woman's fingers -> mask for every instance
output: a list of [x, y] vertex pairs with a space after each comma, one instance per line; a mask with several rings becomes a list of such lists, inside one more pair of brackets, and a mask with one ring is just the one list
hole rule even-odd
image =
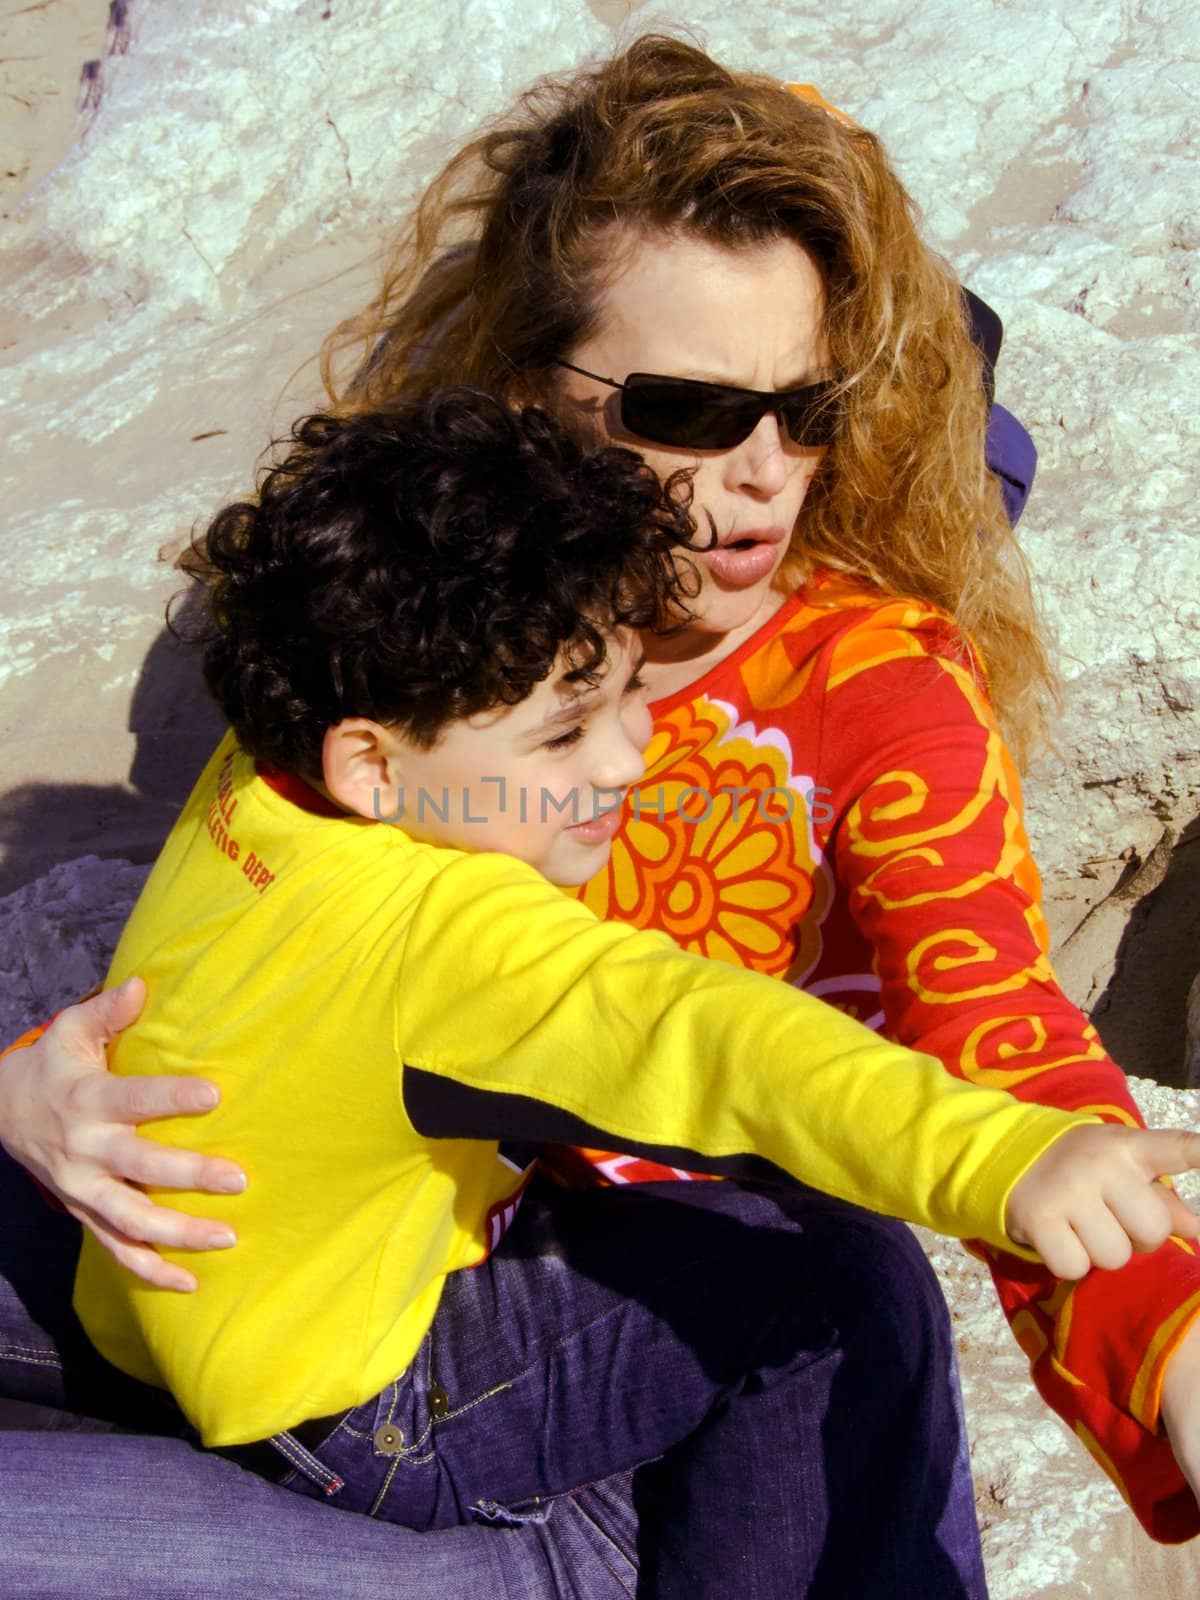
[[137, 1185], [224, 1194], [241, 1193], [246, 1178], [235, 1161], [161, 1145], [135, 1131], [141, 1123], [161, 1118], [202, 1114], [217, 1105], [220, 1096], [212, 1083], [188, 1077], [113, 1078], [106, 1070], [105, 1046], [117, 1032], [135, 1022], [145, 1001], [145, 985], [133, 979], [62, 1013], [40, 1039], [6, 1056], [0, 1076], [0, 1126], [6, 1147], [44, 1183], [122, 1265], [148, 1283], [170, 1290], [193, 1291], [197, 1279], [186, 1267], [163, 1259], [154, 1246], [200, 1252], [230, 1247], [237, 1241], [229, 1224], [158, 1206]]
[[245, 1174], [233, 1160], [162, 1145], [134, 1133], [134, 1127], [146, 1121], [210, 1111], [220, 1098], [216, 1087], [204, 1081], [180, 1077], [119, 1078], [106, 1073], [89, 1073], [73, 1082], [65, 1095], [62, 1141], [63, 1156], [72, 1162], [93, 1164], [109, 1175], [148, 1186], [227, 1194], [241, 1193], [246, 1187]]
[[240, 1193], [246, 1188], [246, 1176], [234, 1161], [161, 1145], [132, 1133], [132, 1128], [145, 1122], [177, 1116], [204, 1114], [219, 1102], [219, 1090], [206, 1080], [179, 1076], [115, 1077], [107, 1073], [90, 1073], [74, 1081], [68, 1092], [63, 1146], [73, 1159], [93, 1161], [111, 1175], [145, 1185], [225, 1194]]
[[89, 1224], [99, 1221], [109, 1232], [135, 1245], [152, 1244], [172, 1248], [200, 1251], [229, 1248], [236, 1243], [236, 1234], [228, 1222], [197, 1217], [157, 1204], [139, 1192], [116, 1180], [106, 1178], [99, 1181], [78, 1210], [86, 1211]]
[[105, 1067], [104, 1046], [122, 1030], [136, 1021], [144, 1005], [146, 993], [145, 984], [140, 978], [132, 977], [116, 989], [103, 991], [87, 1000], [70, 1007], [56, 1018], [49, 1031], [55, 1034], [64, 1050], [80, 1053], [97, 1065]]
[[109, 1130], [98, 1140], [92, 1158], [107, 1174], [145, 1186], [223, 1194], [238, 1194], [246, 1189], [246, 1177], [240, 1168], [230, 1160], [183, 1149], [160, 1145], [140, 1136], [127, 1127], [117, 1127]]
[[109, 1122], [135, 1124], [157, 1119], [183, 1115], [196, 1115], [212, 1110], [219, 1103], [220, 1095], [215, 1085], [205, 1079], [165, 1075], [130, 1077], [106, 1075], [83, 1081], [79, 1088], [79, 1098], [88, 1100], [88, 1112]]
[[151, 1246], [142, 1244], [111, 1227], [97, 1215], [84, 1209], [71, 1206], [70, 1210], [119, 1264], [147, 1283], [161, 1288], [179, 1292], [192, 1292], [198, 1287], [196, 1277], [184, 1268], [163, 1258]]

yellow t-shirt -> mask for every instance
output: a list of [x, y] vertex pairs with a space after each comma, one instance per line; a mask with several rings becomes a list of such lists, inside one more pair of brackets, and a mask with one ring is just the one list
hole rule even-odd
[[884, 1040], [830, 1007], [773, 979], [681, 952], [664, 934], [603, 922], [515, 859], [419, 845], [394, 826], [305, 810], [267, 783], [228, 737], [211, 760], [162, 852], [118, 948], [108, 982], [140, 972], [150, 991], [144, 1016], [113, 1048], [114, 1071], [203, 1073], [222, 1087], [214, 1113], [152, 1124], [154, 1139], [234, 1156], [250, 1177], [244, 1196], [163, 1195], [185, 1209], [230, 1220], [241, 1236], [235, 1249], [193, 1257], [201, 1287], [191, 1296], [153, 1288], [125, 1272], [88, 1236], [81, 1257], [75, 1302], [90, 1337], [105, 1356], [135, 1377], [170, 1388], [208, 1445], [244, 1443], [365, 1401], [406, 1369], [434, 1314], [446, 1273], [482, 1261], [491, 1240], [489, 1217], [518, 1184], [496, 1141], [517, 1137], [627, 1148], [702, 1171], [794, 1175], [829, 1193], [957, 1235], [1009, 1246], [1002, 1221], [1008, 1191], [1033, 1160], [1080, 1117], [954, 1081], [937, 1062]]

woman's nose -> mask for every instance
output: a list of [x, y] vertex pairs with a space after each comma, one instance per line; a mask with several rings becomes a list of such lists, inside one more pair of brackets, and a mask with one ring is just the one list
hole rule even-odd
[[772, 411], [763, 415], [750, 435], [731, 451], [727, 470], [732, 478], [731, 487], [751, 490], [767, 497], [780, 493], [787, 483], [792, 464], [786, 453], [784, 436], [779, 418]]

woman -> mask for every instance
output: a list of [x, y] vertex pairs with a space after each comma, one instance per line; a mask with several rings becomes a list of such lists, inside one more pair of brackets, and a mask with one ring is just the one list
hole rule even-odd
[[[606, 874], [584, 892], [596, 910], [669, 931], [684, 944], [806, 985], [970, 1076], [1033, 1098], [1136, 1118], [1119, 1073], [1052, 982], [1013, 768], [998, 727], [1020, 753], [1036, 744], [1051, 679], [997, 488], [982, 466], [985, 401], [956, 283], [917, 238], [908, 202], [874, 139], [824, 108], [764, 80], [727, 73], [684, 44], [648, 37], [596, 72], [534, 91], [512, 123], [467, 147], [429, 191], [379, 300], [345, 327], [328, 354], [352, 347], [358, 374], [341, 398], [349, 408], [419, 395], [453, 378], [552, 406], [587, 434], [635, 446], [661, 471], [695, 468], [695, 502], [716, 532], [694, 623], [669, 641], [651, 640], [647, 672], [657, 714], [648, 777]], [[1061, 1289], [1024, 1263], [994, 1262], [1002, 1296], [1042, 1388], [1126, 1488], [1140, 1517], [1159, 1538], [1189, 1537], [1199, 1524], [1190, 1488], [1159, 1427], [1159, 1408], [1193, 1483], [1200, 1407], [1189, 1394], [1200, 1267], [1173, 1245], [1122, 1270]], [[155, 1212], [120, 1176], [214, 1188], [225, 1169], [172, 1151], [169, 1166], [122, 1123], [199, 1104], [200, 1086], [139, 1085], [145, 1105], [94, 1071], [107, 1033], [133, 1020], [134, 1000], [104, 996], [0, 1068], [0, 1122], [10, 1149], [61, 1192], [127, 1262], [161, 1282], [181, 1283], [138, 1240], [206, 1246], [204, 1225]], [[862, 1266], [875, 1314], [925, 1292], [897, 1237], [885, 1233], [831, 1249]], [[888, 1542], [903, 1517], [874, 1502], [868, 1540], [850, 1476], [831, 1488], [824, 1549]], [[965, 1485], [958, 1470], [944, 1492], [954, 1554], [943, 1592], [980, 1593], [962, 1526]], [[880, 1401], [854, 1386], [825, 1396], [828, 1443]], [[560, 1154], [559, 1167], [620, 1181], [665, 1175], [592, 1152]], [[875, 1592], [820, 1571], [797, 1593]], [[940, 1340], [932, 1311], [902, 1338], [931, 1351]], [[617, 1583], [631, 1581], [628, 1543]]]

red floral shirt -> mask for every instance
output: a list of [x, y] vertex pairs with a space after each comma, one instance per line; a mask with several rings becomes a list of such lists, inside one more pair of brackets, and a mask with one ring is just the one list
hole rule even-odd
[[[647, 774], [632, 799], [607, 869], [578, 892], [599, 915], [666, 931], [683, 947], [792, 981], [894, 1038], [939, 1057], [952, 1073], [1035, 1101], [1139, 1123], [1122, 1071], [1107, 1057], [1094, 1030], [1054, 983], [1038, 877], [1023, 830], [1018, 776], [1000, 736], [969, 648], [946, 615], [923, 603], [887, 599], [851, 580], [823, 573], [790, 599], [760, 632], [698, 682], [657, 704]], [[993, 1251], [986, 1253], [1007, 1315], [1041, 1392], [1114, 1479], [1149, 1532], [1161, 1541], [1179, 1541], [1200, 1532], [1200, 1514], [1157, 1422], [1165, 1360], [1200, 1309], [1200, 1260], [1190, 1243], [1173, 1241], [1117, 1272], [1093, 1271], [1078, 1284], [1058, 1283], [1044, 1269]], [[593, 1151], [554, 1151], [546, 1159], [564, 1177], [614, 1183], [689, 1176], [642, 1160]]]

